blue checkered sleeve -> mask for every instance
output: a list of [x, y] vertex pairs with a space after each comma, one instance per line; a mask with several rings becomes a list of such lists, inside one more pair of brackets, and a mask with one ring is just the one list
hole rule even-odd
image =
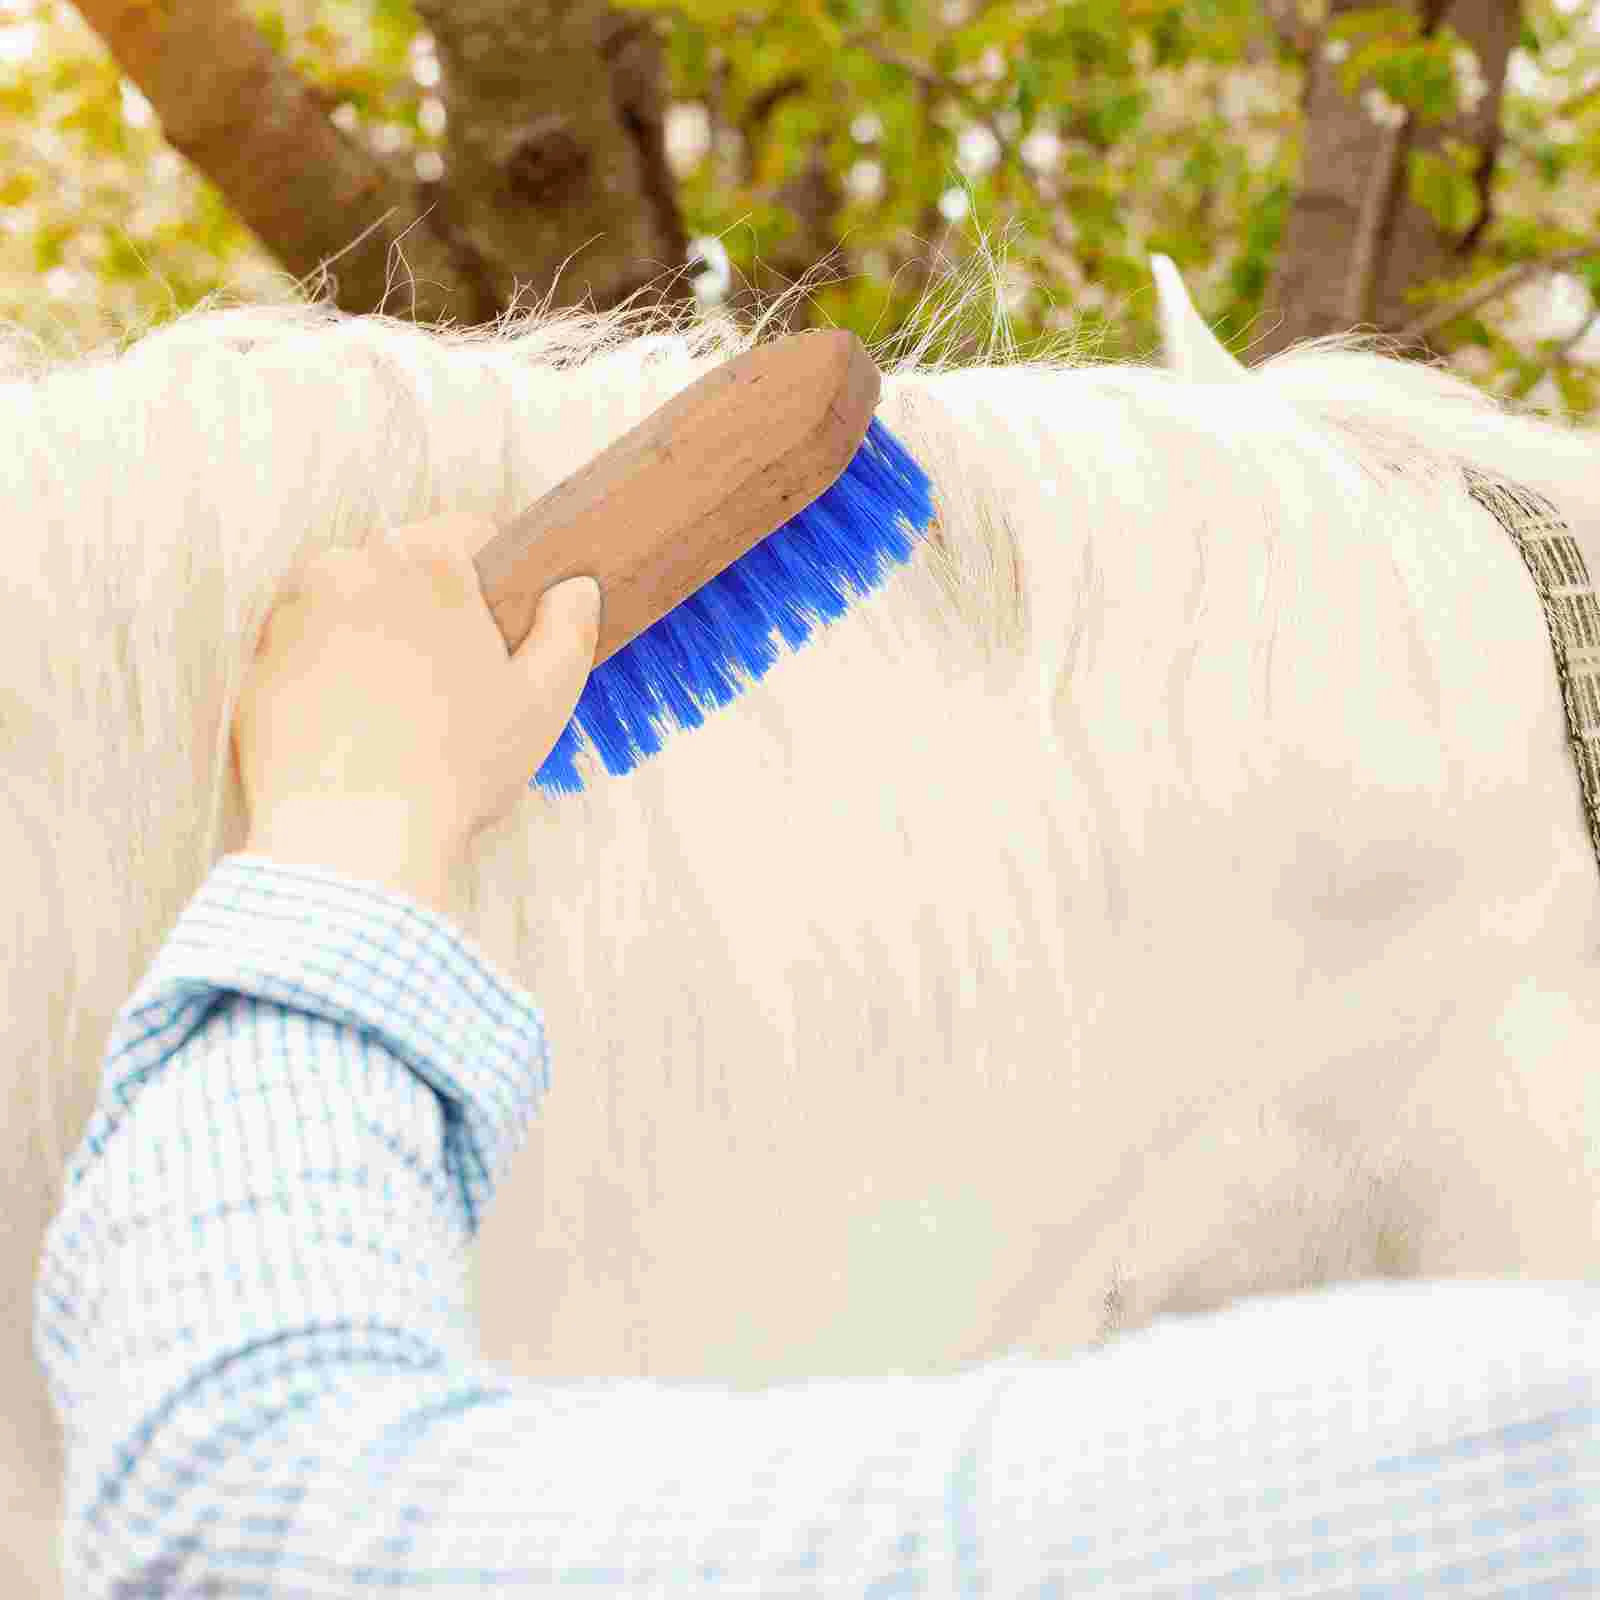
[[63, 1561], [70, 1600], [383, 1595], [872, 1596], [1576, 1595], [1596, 1592], [1600, 1438], [1595, 1389], [1600, 1287], [1584, 1284], [1374, 1283], [1245, 1303], [1214, 1317], [1174, 1318], [1062, 1364], [1012, 1358], [941, 1378], [824, 1379], [752, 1392], [635, 1378], [552, 1384], [501, 1375], [478, 1356], [464, 1278], [469, 1243], [550, 1082], [540, 1011], [443, 917], [404, 896], [338, 873], [235, 854], [215, 867], [115, 1023], [96, 1112], [72, 1161], [37, 1280], [35, 1339], [69, 1445]]

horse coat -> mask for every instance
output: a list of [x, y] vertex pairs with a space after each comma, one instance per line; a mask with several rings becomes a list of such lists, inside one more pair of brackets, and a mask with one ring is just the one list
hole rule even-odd
[[[1209, 338], [1163, 280], [1172, 370], [1049, 362], [889, 372], [880, 413], [935, 477], [938, 523], [910, 570], [636, 773], [560, 800], [532, 791], [462, 869], [465, 929], [543, 1005], [555, 1060], [548, 1107], [486, 1224], [471, 1266], [487, 1356], [531, 1377], [643, 1374], [761, 1384], [817, 1374], [945, 1372], [1016, 1349], [1059, 1357], [1165, 1314], [1368, 1275], [1592, 1277], [1600, 1228], [1596, 872], [1543, 603], [1515, 542], [1470, 492], [1468, 472], [1544, 497], [1597, 571], [1600, 495], [1588, 436], [1511, 414], [1452, 378], [1331, 341], [1241, 371]], [[635, 334], [625, 318], [538, 318], [470, 337], [299, 307], [193, 314], [107, 358], [32, 370], [20, 348], [0, 392], [10, 553], [0, 597], [0, 857], [11, 915], [4, 1204], [0, 1582], [48, 1593], [59, 1453], [29, 1343], [32, 1271], [63, 1161], [88, 1117], [108, 1025], [215, 858], [244, 841], [226, 734], [256, 629], [298, 554], [449, 508], [508, 518], [736, 346], [715, 327]]]

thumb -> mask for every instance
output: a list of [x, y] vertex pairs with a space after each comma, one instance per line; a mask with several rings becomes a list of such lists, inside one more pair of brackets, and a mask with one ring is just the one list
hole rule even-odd
[[511, 660], [528, 693], [527, 704], [542, 721], [552, 712], [559, 713], [558, 733], [572, 714], [589, 674], [597, 648], [602, 598], [598, 580], [584, 575], [566, 580], [547, 590], [539, 600], [530, 632]]

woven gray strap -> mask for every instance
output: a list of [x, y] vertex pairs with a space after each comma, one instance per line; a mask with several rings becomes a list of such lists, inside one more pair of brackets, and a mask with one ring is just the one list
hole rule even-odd
[[1600, 867], [1600, 608], [1581, 551], [1555, 506], [1537, 493], [1466, 468], [1468, 492], [1495, 517], [1513, 538], [1532, 576], [1544, 610], [1568, 724], [1568, 738], [1578, 772], [1582, 804], [1596, 860]]

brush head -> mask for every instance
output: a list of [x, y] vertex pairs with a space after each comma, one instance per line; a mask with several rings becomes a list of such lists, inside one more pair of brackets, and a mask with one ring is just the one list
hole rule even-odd
[[880, 375], [858, 339], [842, 329], [799, 334], [746, 352], [698, 379], [529, 508], [474, 556], [481, 588], [510, 651], [521, 646], [545, 591], [572, 576], [593, 575], [603, 592], [596, 660], [572, 721], [534, 781], [556, 792], [582, 789], [576, 766], [580, 728], [614, 776], [656, 751], [672, 725], [690, 728], [768, 670], [777, 655], [774, 630], [793, 648], [882, 579], [889, 565], [909, 559], [913, 538], [932, 520], [931, 484], [918, 465], [872, 414], [880, 393]]
[[933, 515], [932, 486], [925, 472], [887, 428], [874, 419], [849, 466], [819, 497], [592, 670], [569, 724], [531, 782], [553, 793], [577, 793], [584, 787], [576, 763], [582, 730], [610, 774], [618, 777], [658, 750], [672, 728], [697, 728], [709, 710], [725, 705], [778, 660], [774, 631], [793, 649], [804, 643], [819, 624], [841, 617], [853, 600], [880, 585], [894, 566], [907, 562]]

